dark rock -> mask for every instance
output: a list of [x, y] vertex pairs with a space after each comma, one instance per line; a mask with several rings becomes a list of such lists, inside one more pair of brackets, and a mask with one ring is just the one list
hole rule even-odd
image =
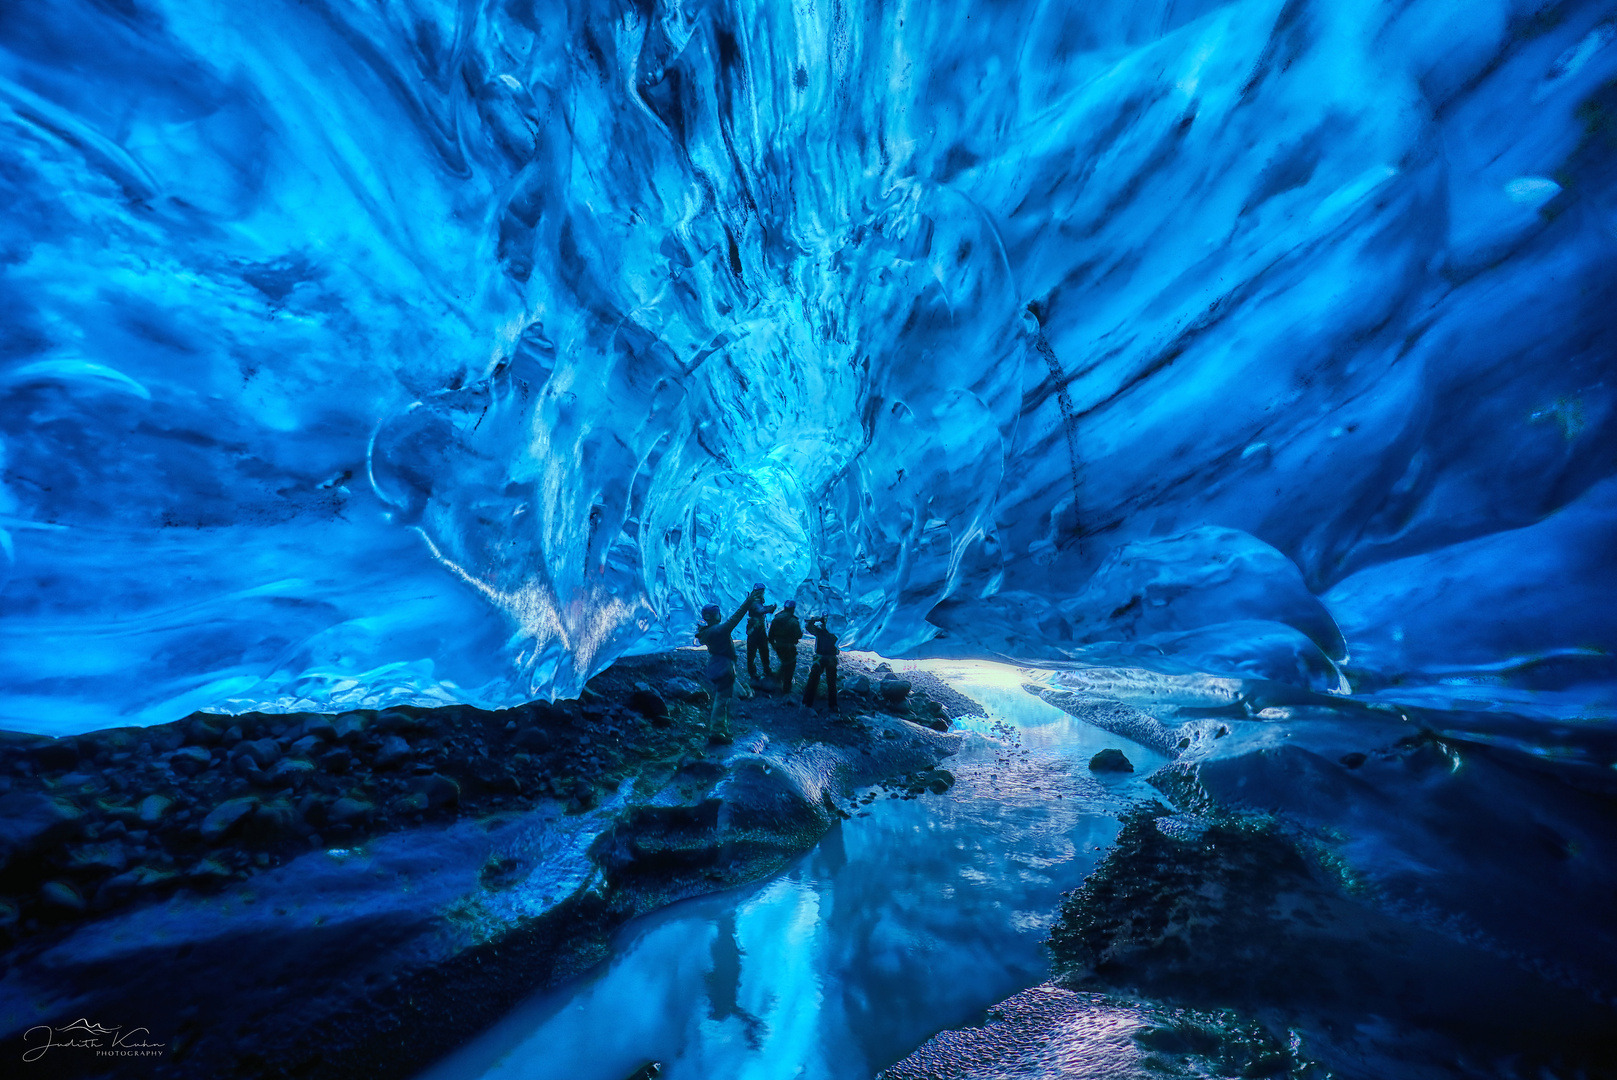
[[202, 717], [193, 717], [186, 726], [186, 738], [189, 743], [196, 746], [211, 747], [221, 742], [221, 732], [216, 722]]
[[1341, 764], [1350, 769], [1356, 769], [1362, 766], [1367, 760], [1367, 755], [1361, 752], [1351, 752], [1342, 756], [1339, 760]]
[[332, 803], [327, 812], [327, 819], [336, 824], [345, 824], [369, 815], [374, 809], [373, 804], [364, 800], [345, 796]]
[[650, 719], [665, 719], [668, 715], [667, 702], [653, 690], [647, 689], [636, 689], [628, 698], [628, 706], [640, 715]]
[[96, 892], [95, 907], [102, 909], [122, 903], [142, 892], [162, 886], [176, 879], [175, 873], [148, 866], [140, 866], [108, 879]]
[[389, 735], [383, 739], [374, 758], [375, 767], [379, 769], [388, 769], [397, 767], [405, 763], [412, 755], [411, 746], [399, 735]]
[[185, 743], [186, 736], [179, 724], [168, 724], [148, 729], [148, 740], [153, 751], [164, 755], [177, 749]]
[[201, 835], [204, 841], [211, 843], [221, 840], [244, 820], [255, 812], [260, 804], [258, 797], [247, 796], [228, 800], [215, 807], [202, 822]]
[[298, 804], [298, 810], [306, 822], [315, 825], [323, 824], [326, 820], [328, 800], [318, 793], [310, 792], [301, 799]]
[[113, 842], [84, 844], [71, 851], [68, 865], [74, 870], [96, 870], [118, 872], [122, 871], [127, 867], [129, 860], [128, 853], [123, 844], [113, 840]]
[[367, 720], [366, 714], [354, 712], [340, 715], [335, 722], [334, 729], [337, 741], [347, 744], [351, 744], [363, 737]]
[[707, 691], [693, 680], [681, 676], [677, 676], [670, 679], [664, 684], [663, 691], [665, 696], [676, 700], [694, 703], [704, 700], [708, 697]]
[[382, 734], [392, 734], [413, 731], [423, 726], [423, 721], [406, 713], [395, 710], [387, 710], [376, 715], [370, 726], [374, 732]]
[[204, 883], [222, 881], [234, 877], [233, 872], [225, 865], [214, 858], [210, 857], [199, 862], [186, 871], [185, 878]]
[[461, 793], [460, 785], [450, 778], [435, 773], [412, 781], [412, 785], [416, 793], [424, 796], [428, 807], [435, 808], [442, 806], [455, 806], [459, 804]]
[[234, 758], [249, 757], [261, 769], [267, 769], [281, 759], [281, 749], [274, 739], [266, 738], [241, 742], [231, 749], [230, 756]]
[[324, 741], [312, 735], [305, 735], [290, 743], [286, 750], [288, 754], [296, 757], [309, 758], [324, 749]]
[[283, 840], [287, 835], [298, 832], [303, 819], [297, 809], [283, 799], [276, 799], [261, 804], [246, 826], [249, 837], [262, 842]]
[[883, 700], [891, 704], [898, 704], [903, 702], [911, 692], [912, 686], [908, 680], [900, 679], [891, 675], [886, 675], [880, 685], [880, 694]]
[[315, 771], [314, 765], [306, 760], [295, 758], [289, 758], [281, 760], [266, 776], [268, 786], [279, 788], [300, 788]]
[[166, 796], [157, 794], [152, 794], [141, 800], [137, 807], [138, 820], [145, 825], [154, 825], [160, 822], [173, 804], [173, 800]]
[[853, 679], [849, 686], [849, 690], [854, 693], [862, 695], [868, 695], [872, 693], [873, 689], [873, 685], [868, 676], [862, 674]]
[[320, 757], [318, 764], [325, 772], [335, 775], [346, 775], [352, 767], [352, 754], [346, 749], [339, 748], [330, 751]]
[[336, 728], [330, 717], [319, 715], [314, 715], [305, 720], [301, 729], [302, 738], [314, 738], [325, 741], [334, 741], [338, 738]]
[[183, 776], [194, 776], [207, 768], [211, 760], [209, 751], [200, 746], [193, 745], [180, 748], [172, 753], [169, 758], [170, 766], [176, 774]]
[[72, 739], [55, 739], [34, 745], [30, 756], [38, 769], [44, 771], [66, 771], [77, 766], [80, 754], [78, 745]]
[[82, 913], [86, 907], [83, 897], [71, 884], [60, 881], [50, 881], [41, 888], [41, 899], [47, 906]]
[[659, 1062], [651, 1061], [632, 1072], [624, 1080], [656, 1080], [663, 1075], [663, 1068]]
[[1100, 772], [1134, 772], [1133, 765], [1120, 749], [1108, 748], [1097, 753], [1091, 758], [1088, 766], [1091, 771]]
[[83, 815], [81, 811], [70, 803], [38, 792], [13, 792], [0, 796], [0, 867], [8, 864], [15, 856], [62, 839], [73, 834], [78, 828]]
[[1187, 736], [1180, 739], [1177, 744], [1177, 748], [1183, 750], [1189, 748], [1191, 744], [1191, 739]]
[[242, 729], [239, 725], [235, 725], [228, 728], [224, 733], [221, 739], [221, 744], [228, 748], [232, 747], [241, 742], [245, 737]]
[[550, 749], [551, 745], [551, 740], [549, 735], [544, 729], [536, 727], [529, 727], [519, 733], [514, 740], [517, 746], [525, 750], [542, 753]]

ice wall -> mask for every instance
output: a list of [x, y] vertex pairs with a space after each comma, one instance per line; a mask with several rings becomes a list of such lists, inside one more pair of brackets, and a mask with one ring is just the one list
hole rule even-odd
[[566, 691], [625, 650], [683, 638], [694, 606], [734, 602], [754, 578], [846, 617], [847, 641], [878, 649], [1106, 660], [1441, 702], [1477, 698], [1573, 716], [1612, 708], [1617, 441], [1617, 18], [1611, 3], [1528, 0], [1029, 2], [399, 3], [14, 0], [0, 7], [0, 541], [10, 578], [0, 595], [0, 725], [54, 731], [168, 719], [192, 709], [460, 700], [491, 706]]

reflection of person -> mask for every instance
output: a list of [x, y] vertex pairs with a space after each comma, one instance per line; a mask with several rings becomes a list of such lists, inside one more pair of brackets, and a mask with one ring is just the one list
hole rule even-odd
[[781, 678], [781, 693], [790, 694], [795, 674], [798, 644], [804, 635], [795, 610], [796, 604], [794, 600], [786, 600], [782, 606], [782, 610], [771, 622], [768, 634], [770, 643], [774, 649], [779, 663]]
[[696, 639], [708, 648], [710, 659], [706, 674], [715, 687], [713, 706], [709, 722], [710, 738], [721, 741], [729, 741], [729, 717], [735, 689], [737, 654], [731, 634], [754, 602], [761, 602], [763, 589], [755, 589], [729, 619], [721, 622], [719, 618], [720, 608], [711, 603], [702, 610], [704, 622], [696, 629]]
[[814, 660], [807, 679], [803, 700], [804, 706], [812, 706], [816, 696], [822, 672], [826, 679], [828, 708], [832, 712], [837, 712], [837, 677], [838, 655], [837, 636], [825, 628], [826, 615], [810, 618], [805, 625], [816, 640]]
[[747, 664], [750, 677], [757, 680], [758, 674], [755, 664], [755, 657], [761, 660], [765, 677], [771, 676], [767, 630], [764, 616], [775, 611], [776, 605], [763, 605], [762, 598], [765, 586], [762, 582], [755, 584], [752, 595], [747, 602]]

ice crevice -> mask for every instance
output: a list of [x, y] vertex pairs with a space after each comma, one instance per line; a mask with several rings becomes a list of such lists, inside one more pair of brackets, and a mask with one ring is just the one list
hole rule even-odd
[[166, 721], [196, 709], [319, 709], [458, 701], [489, 707], [569, 693], [619, 655], [685, 643], [695, 609], [738, 600], [753, 580], [841, 619], [847, 644], [895, 655], [964, 655], [1264, 682], [1435, 707], [1494, 705], [1554, 719], [1608, 715], [1613, 699], [1617, 405], [1617, 24], [1601, 2], [1232, 0], [1088, 3], [561, 2], [214, 5], [191, 0], [18, 0], [0, 14], [0, 486], [0, 724], [51, 733]]

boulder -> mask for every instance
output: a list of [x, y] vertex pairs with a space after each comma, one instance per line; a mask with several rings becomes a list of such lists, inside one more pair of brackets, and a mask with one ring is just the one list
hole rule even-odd
[[352, 754], [345, 748], [337, 748], [329, 751], [320, 757], [318, 763], [321, 769], [328, 773], [335, 775], [346, 775], [352, 767]]
[[327, 810], [327, 817], [330, 822], [337, 824], [348, 823], [369, 815], [374, 809], [373, 804], [364, 800], [345, 796], [334, 801]]
[[86, 907], [85, 902], [78, 890], [68, 883], [60, 881], [50, 881], [41, 888], [41, 899], [48, 906], [82, 913]]
[[153, 750], [159, 753], [166, 754], [177, 749], [186, 742], [186, 734], [179, 724], [167, 724], [148, 729], [148, 740]]
[[246, 826], [249, 837], [262, 842], [283, 840], [288, 834], [300, 831], [302, 816], [294, 806], [282, 799], [276, 799], [261, 804]]
[[206, 816], [201, 826], [201, 835], [204, 841], [214, 843], [222, 839], [257, 810], [260, 800], [256, 797], [249, 796], [227, 800], [216, 807]]
[[194, 776], [206, 769], [211, 761], [211, 753], [202, 746], [192, 745], [183, 747], [173, 752], [168, 759], [169, 765], [176, 774], [182, 776]]
[[271, 768], [281, 758], [281, 749], [274, 739], [265, 738], [241, 742], [231, 749], [230, 756], [234, 759], [248, 757], [261, 769]]
[[142, 865], [110, 878], [101, 885], [95, 896], [95, 907], [103, 909], [125, 902], [142, 892], [164, 885], [178, 877], [173, 872]]
[[389, 735], [383, 739], [374, 757], [374, 766], [379, 769], [396, 768], [406, 763], [413, 753], [409, 744], [399, 735]]
[[664, 684], [663, 691], [665, 696], [676, 700], [695, 703], [704, 700], [708, 697], [707, 691], [693, 680], [680, 676], [671, 678]]
[[13, 792], [0, 796], [0, 866], [4, 866], [16, 856], [60, 840], [76, 832], [83, 816], [81, 811], [70, 803], [38, 792]]
[[193, 745], [203, 747], [211, 747], [219, 743], [221, 739], [221, 733], [216, 721], [200, 717], [194, 717], [187, 724], [185, 730], [187, 742]]
[[351, 744], [358, 741], [363, 735], [367, 720], [366, 714], [354, 712], [341, 715], [335, 720], [334, 729], [337, 741], [347, 744]]
[[278, 788], [300, 788], [315, 771], [314, 764], [300, 758], [287, 758], [280, 761], [266, 776], [267, 786]]
[[160, 822], [173, 804], [173, 800], [163, 795], [154, 794], [146, 797], [137, 804], [137, 818], [144, 825], [154, 825]]
[[304, 735], [292, 742], [287, 749], [288, 754], [296, 757], [309, 758], [324, 750], [324, 741], [313, 735]]
[[301, 729], [301, 738], [313, 738], [324, 741], [333, 741], [337, 739], [337, 730], [331, 718], [323, 715], [314, 715], [305, 720]]
[[459, 804], [461, 793], [460, 785], [454, 780], [436, 773], [417, 778], [411, 784], [416, 794], [424, 795], [428, 807], [454, 806]]
[[73, 739], [53, 739], [33, 745], [31, 752], [31, 756], [36, 767], [43, 771], [67, 771], [77, 766], [80, 754], [78, 744]]
[[544, 729], [537, 727], [529, 727], [518, 733], [514, 741], [518, 747], [528, 751], [541, 753], [550, 749], [551, 745], [551, 739], [549, 735]]
[[68, 865], [75, 870], [109, 871], [116, 872], [124, 871], [128, 864], [128, 852], [122, 843], [115, 841], [110, 842], [83, 844], [71, 850]]
[[1106, 748], [1094, 755], [1089, 762], [1089, 770], [1096, 772], [1125, 772], [1132, 773], [1134, 769], [1132, 764], [1122, 750], [1114, 748]]
[[853, 679], [848, 688], [851, 692], [863, 695], [869, 695], [872, 691], [872, 683], [868, 676], [862, 674]]
[[206, 883], [222, 881], [234, 877], [233, 872], [229, 867], [211, 857], [201, 860], [185, 872], [185, 878], [201, 883]]
[[627, 705], [642, 716], [652, 720], [663, 719], [668, 716], [668, 706], [663, 697], [648, 687], [636, 690], [628, 697]]
[[900, 704], [907, 698], [913, 687], [908, 680], [900, 679], [888, 673], [882, 680], [879, 688], [882, 699], [891, 704]]

